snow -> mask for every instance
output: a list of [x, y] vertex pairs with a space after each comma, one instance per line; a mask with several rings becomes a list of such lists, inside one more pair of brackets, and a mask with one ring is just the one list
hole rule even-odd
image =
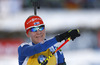
[[[68, 51], [64, 51], [65, 60], [67, 64], [68, 65], [100, 65], [100, 50], [99, 50], [86, 49], [82, 50], [78, 50]], [[17, 60], [18, 56], [4, 55], [2, 56], [0, 56], [0, 65], [18, 65], [18, 58]]]
[[90, 49], [85, 49], [87, 50], [81, 50], [75, 51], [69, 52], [71, 51], [67, 52], [64, 52], [65, 54], [66, 61], [68, 65], [100, 65], [100, 49], [99, 51], [95, 51]]
[[[50, 30], [50, 31], [62, 29], [69, 28], [77, 28], [82, 27], [93, 28], [95, 29], [100, 27], [100, 11], [98, 10], [73, 10], [75, 11], [64, 9], [54, 9], [56, 10], [50, 9], [43, 9], [41, 8], [38, 12], [38, 14], [43, 20], [46, 25], [46, 30]], [[24, 29], [24, 23], [28, 16], [33, 15], [34, 11], [33, 13], [33, 10], [28, 10], [26, 11], [22, 11], [18, 12], [15, 14], [11, 14], [7, 16], [3, 17], [1, 17], [0, 22], [0, 30], [15, 31], [23, 31]]]
[[[66, 10], [67, 9], [63, 10], [62, 9], [56, 10], [58, 9], [54, 10], [48, 9], [41, 10], [42, 8], [38, 11], [38, 14], [43, 20], [46, 25], [46, 30], [52, 31], [64, 29], [69, 28], [77, 28], [82, 27], [89, 28], [93, 28], [95, 29], [100, 28], [100, 11], [98, 10], [74, 10], [76, 11]], [[86, 49], [88, 48], [84, 49], [85, 46], [89, 47], [89, 45], [96, 44], [91, 39], [92, 34], [88, 33], [89, 34], [90, 34], [89, 38], [88, 38], [90, 41], [87, 42], [86, 40], [88, 39], [84, 37], [84, 35], [81, 39], [80, 37], [81, 41], [81, 45], [80, 43], [78, 43], [78, 47], [81, 47], [77, 50], [69, 50], [65, 51], [65, 49], [63, 49], [64, 51], [65, 60], [67, 64], [68, 65], [100, 65], [100, 50]], [[22, 11], [12, 15], [13, 14], [11, 14], [7, 16], [2, 18], [1, 16], [0, 21], [0, 31], [5, 31], [9, 32], [10, 30], [10, 32], [15, 31], [24, 31], [24, 23], [28, 16], [33, 14], [34, 13], [33, 10], [29, 10], [27, 11]], [[18, 56], [12, 55], [0, 55], [0, 65], [18, 65]], [[82, 41], [84, 41], [85, 40], [86, 42], [85, 41], [82, 45]], [[67, 45], [67, 46], [71, 47], [68, 45]], [[76, 45], [72, 46], [75, 47], [75, 46]], [[79, 49], [82, 48], [81, 50]], [[86, 33], [85, 34], [86, 36]]]
[[1, 56], [0, 57], [0, 65], [18, 65], [18, 61], [17, 56], [5, 55]]

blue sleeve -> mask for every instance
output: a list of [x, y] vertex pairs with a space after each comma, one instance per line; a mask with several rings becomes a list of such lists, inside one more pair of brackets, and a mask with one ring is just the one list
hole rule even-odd
[[20, 55], [25, 56], [31, 56], [38, 53], [42, 52], [46, 50], [50, 47], [57, 43], [57, 41], [55, 37], [54, 38], [47, 41], [42, 44], [40, 44], [40, 43], [32, 46], [26, 45], [22, 46], [24, 47], [18, 48], [21, 50], [18, 51]]
[[64, 56], [62, 52], [63, 51], [57, 51], [58, 59], [58, 64], [66, 62], [65, 61]]

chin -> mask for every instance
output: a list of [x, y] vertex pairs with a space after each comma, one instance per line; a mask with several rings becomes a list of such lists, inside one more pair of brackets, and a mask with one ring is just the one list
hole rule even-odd
[[44, 39], [35, 39], [31, 41], [36, 44], [41, 43], [45, 42], [44, 41]]
[[43, 43], [44, 41], [42, 38], [41, 40], [37, 40], [39, 44], [40, 43]]

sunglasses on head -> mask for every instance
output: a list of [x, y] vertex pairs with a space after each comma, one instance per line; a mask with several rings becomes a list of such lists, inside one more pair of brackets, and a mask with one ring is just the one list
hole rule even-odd
[[37, 32], [37, 30], [41, 31], [44, 30], [45, 26], [46, 25], [38, 25], [40, 26], [35, 26], [30, 29], [31, 32]]

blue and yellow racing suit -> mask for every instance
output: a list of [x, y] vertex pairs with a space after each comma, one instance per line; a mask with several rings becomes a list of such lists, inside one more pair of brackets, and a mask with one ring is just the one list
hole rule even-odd
[[[35, 44], [31, 42], [32, 43], [22, 43], [18, 48], [18, 59], [19, 65], [39, 65], [39, 63], [40, 63], [44, 60], [49, 56], [52, 55], [50, 54], [56, 50], [56, 47], [53, 45], [57, 43], [57, 41], [55, 37], [51, 39], [46, 41], [42, 44], [42, 43]], [[57, 53], [56, 53], [47, 61], [45, 65], [66, 65], [64, 59], [63, 53], [61, 51], [57, 51]]]

